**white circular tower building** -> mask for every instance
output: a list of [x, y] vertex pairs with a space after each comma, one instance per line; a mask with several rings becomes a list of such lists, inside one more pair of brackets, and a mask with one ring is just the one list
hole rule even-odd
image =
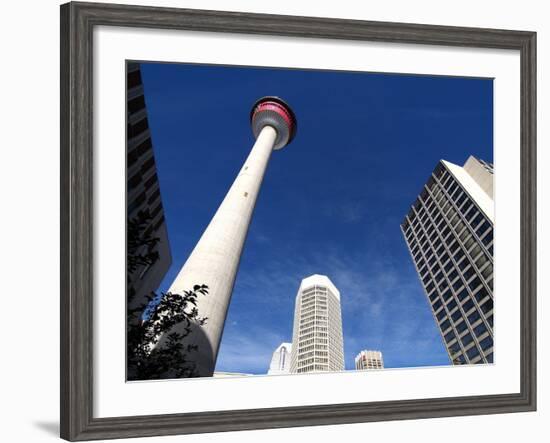
[[181, 293], [192, 289], [194, 285], [208, 285], [209, 295], [200, 295], [197, 300], [199, 317], [207, 317], [206, 325], [193, 324], [191, 332], [187, 337], [184, 344], [193, 344], [198, 346], [197, 351], [189, 353], [188, 360], [195, 362], [198, 376], [211, 376], [214, 370], [221, 338], [241, 255], [256, 201], [272, 151], [281, 149], [290, 143], [296, 134], [297, 126], [296, 118], [290, 107], [278, 97], [268, 96], [260, 99], [253, 105], [250, 116], [251, 125], [256, 141], [236, 178], [209, 224], [169, 289], [173, 293]]

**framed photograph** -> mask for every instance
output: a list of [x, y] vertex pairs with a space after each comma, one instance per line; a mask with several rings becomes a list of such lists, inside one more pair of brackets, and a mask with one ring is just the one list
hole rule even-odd
[[530, 411], [536, 410], [536, 34], [532, 32], [88, 3], [68, 3], [61, 7], [61, 435], [69, 441]]

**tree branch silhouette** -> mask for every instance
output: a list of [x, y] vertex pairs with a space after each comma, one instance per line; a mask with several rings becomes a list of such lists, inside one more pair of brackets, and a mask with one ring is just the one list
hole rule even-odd
[[[189, 354], [198, 350], [197, 345], [183, 344], [183, 339], [192, 333], [191, 322], [201, 325], [206, 324], [207, 318], [200, 317], [196, 304], [198, 296], [208, 295], [208, 287], [204, 285], [194, 285], [193, 289], [180, 294], [168, 292], [157, 294], [153, 292], [146, 296], [146, 302], [134, 307], [130, 307], [136, 295], [135, 289], [131, 283], [135, 273], [144, 267], [153, 265], [160, 257], [155, 248], [160, 241], [158, 237], [153, 237], [150, 223], [152, 218], [148, 211], [140, 211], [136, 217], [128, 220], [127, 239], [127, 280], [128, 284], [127, 305], [127, 380], [148, 380], [166, 378], [182, 378], [198, 376], [195, 363], [188, 359]], [[157, 346], [160, 339], [165, 336], [162, 346]], [[177, 324], [180, 332], [171, 332]]]

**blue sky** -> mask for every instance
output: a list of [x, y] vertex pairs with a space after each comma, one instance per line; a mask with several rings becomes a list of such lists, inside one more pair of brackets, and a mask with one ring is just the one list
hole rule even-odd
[[398, 225], [440, 158], [462, 165], [470, 154], [493, 161], [493, 85], [491, 79], [484, 79], [308, 70], [142, 63], [144, 89], [172, 254], [174, 262], [159, 289], [166, 290], [177, 274], [235, 178], [254, 141], [249, 124], [250, 107], [260, 96], [277, 95], [289, 102], [298, 117], [298, 133], [292, 144], [273, 154], [262, 187], [244, 249], [220, 349], [216, 370], [266, 374], [273, 350], [283, 341], [291, 341], [295, 297], [301, 279], [315, 273], [328, 275], [341, 292], [346, 368], [352, 370], [354, 357], [362, 349], [382, 350], [386, 367], [409, 367], [448, 364], [448, 358]]

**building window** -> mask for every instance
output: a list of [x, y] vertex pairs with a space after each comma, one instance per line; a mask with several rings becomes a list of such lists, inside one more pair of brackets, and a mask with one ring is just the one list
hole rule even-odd
[[459, 320], [462, 316], [462, 314], [460, 310], [456, 310], [451, 316], [451, 317], [455, 322]]
[[456, 300], [452, 299], [447, 305], [448, 310], [451, 312], [457, 305], [457, 304]]
[[464, 332], [467, 328], [467, 323], [464, 321], [463, 321], [455, 325], [458, 332], [460, 333]]
[[469, 333], [463, 337], [462, 336], [461, 341], [464, 346], [466, 346], [473, 341], [473, 338], [471, 334]]
[[479, 355], [479, 353], [478, 349], [474, 346], [467, 351], [467, 355], [470, 360], [471, 360], [477, 356]]
[[493, 338], [490, 336], [485, 337], [480, 343], [481, 348], [484, 350], [485, 350], [493, 346]]
[[144, 97], [145, 96], [141, 95], [137, 97], [136, 97], [128, 102], [127, 107], [128, 105], [128, 112], [131, 113], [135, 113], [145, 108], [145, 102]]
[[139, 170], [135, 175], [128, 180], [127, 189], [128, 192], [132, 190], [138, 186], [141, 182], [142, 178], [141, 173]]
[[466, 288], [465, 288], [460, 292], [459, 292], [457, 296], [460, 301], [461, 301], [468, 297], [468, 292]]
[[477, 310], [468, 315], [468, 321], [471, 323], [469, 324], [474, 324], [475, 322], [481, 318], [481, 317], [478, 311]]
[[474, 328], [474, 332], [477, 337], [479, 337], [486, 332], [487, 332], [487, 329], [484, 323], [483, 322]]
[[448, 344], [449, 343], [454, 339], [456, 338], [456, 337], [453, 331], [451, 331], [445, 335], [445, 340]]
[[479, 302], [482, 302], [489, 294], [486, 288], [485, 287], [481, 287], [474, 295], [475, 299]]
[[487, 313], [493, 309], [493, 301], [492, 299], [488, 299], [482, 306], [481, 304], [481, 310], [485, 313]]
[[474, 309], [474, 303], [472, 299], [468, 299], [463, 305], [464, 312], [468, 313], [473, 307]]
[[481, 284], [481, 280], [476, 276], [469, 284], [469, 286], [472, 291], [476, 288]]

